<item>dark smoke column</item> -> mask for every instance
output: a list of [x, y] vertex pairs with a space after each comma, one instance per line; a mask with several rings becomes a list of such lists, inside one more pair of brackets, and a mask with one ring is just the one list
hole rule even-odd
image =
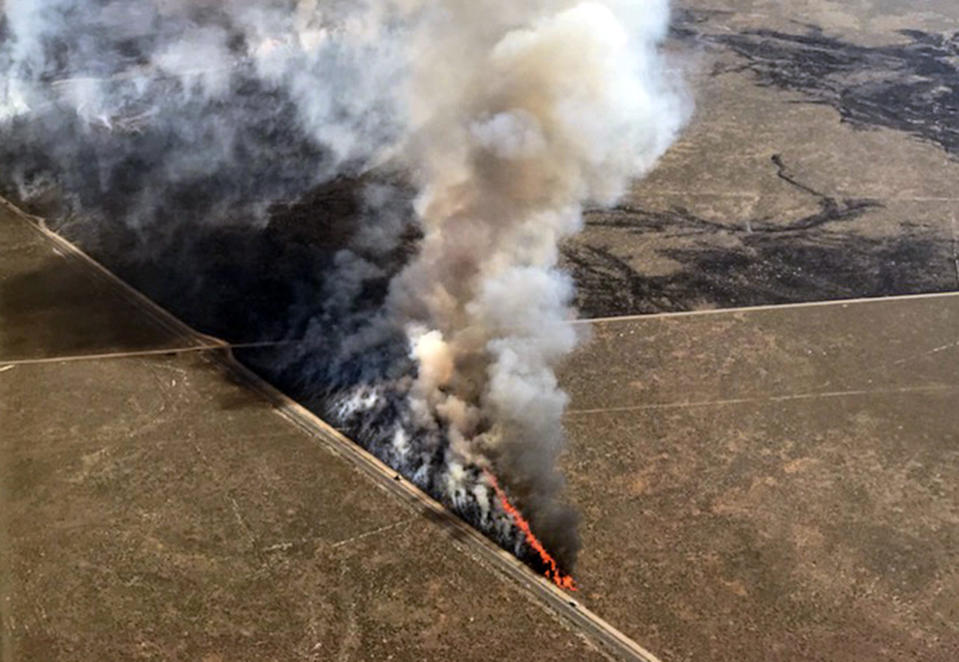
[[[393, 321], [405, 331], [419, 374], [407, 393], [408, 405], [424, 429], [439, 426], [448, 440], [441, 484], [453, 503], [475, 497], [492, 508], [488, 481], [466, 469], [475, 465], [490, 470], [506, 483], [537, 534], [566, 568], [572, 566], [578, 546], [575, 515], [561, 500], [563, 481], [555, 466], [565, 440], [561, 421], [567, 398], [557, 385], [554, 368], [575, 345], [571, 280], [556, 268], [559, 241], [580, 229], [582, 203], [612, 203], [634, 177], [643, 175], [674, 139], [685, 118], [684, 106], [657, 50], [669, 22], [667, 2], [440, 2], [421, 7], [407, 50], [410, 73], [400, 96], [408, 127], [397, 152], [419, 189], [415, 208], [425, 236], [416, 259], [392, 282], [389, 308]], [[413, 433], [399, 436], [403, 454]]]
[[[381, 264], [405, 253], [403, 221], [385, 186], [369, 188], [351, 240], [326, 263], [306, 342], [282, 360], [300, 372], [289, 381], [310, 386], [315, 405], [385, 461], [514, 551], [523, 553], [523, 537], [505, 514], [485, 472], [495, 475], [563, 568], [571, 569], [578, 546], [575, 515], [562, 501], [563, 480], [555, 465], [565, 441], [561, 421], [567, 398], [556, 382], [555, 367], [575, 346], [571, 280], [556, 267], [559, 241], [580, 229], [582, 204], [610, 204], [668, 148], [685, 120], [687, 105], [658, 48], [668, 26], [668, 1], [452, 0], [231, 0], [4, 0], [0, 42], [0, 156], [18, 154], [1, 178], [27, 199], [49, 184], [73, 197], [77, 218], [95, 226], [124, 223], [136, 234], [146, 262], [170, 236], [190, 236], [192, 226], [261, 226], [272, 201], [291, 201], [325, 180], [399, 169], [415, 189], [415, 220], [423, 234], [414, 255], [391, 281], [384, 306], [374, 313], [357, 304], [368, 285], [397, 271]], [[26, 153], [42, 155], [21, 168]]]

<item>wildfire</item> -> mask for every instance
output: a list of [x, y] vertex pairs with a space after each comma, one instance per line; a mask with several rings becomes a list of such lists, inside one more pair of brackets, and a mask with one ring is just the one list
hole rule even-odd
[[563, 573], [559, 568], [555, 560], [548, 552], [532, 531], [529, 524], [519, 511], [510, 502], [507, 496], [492, 473], [484, 469], [484, 473], [500, 501], [503, 508], [512, 518], [517, 527], [524, 533], [527, 542], [532, 549], [536, 551], [546, 567], [545, 575], [559, 587], [567, 590], [574, 591], [579, 590], [572, 576]]

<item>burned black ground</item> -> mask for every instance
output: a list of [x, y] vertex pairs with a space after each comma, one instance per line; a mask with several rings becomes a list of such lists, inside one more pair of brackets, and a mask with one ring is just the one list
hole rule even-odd
[[707, 306], [724, 308], [955, 290], [959, 285], [959, 274], [954, 269], [956, 247], [919, 224], [902, 219], [902, 232], [890, 238], [874, 238], [843, 226], [883, 207], [882, 201], [866, 198], [841, 198], [816, 191], [792, 176], [778, 154], [771, 157], [777, 176], [816, 202], [819, 211], [794, 218], [751, 217], [730, 219], [721, 223], [707, 219], [683, 207], [661, 210], [645, 209], [633, 203], [588, 213], [585, 221], [588, 228], [611, 228], [629, 237], [628, 242], [665, 243], [662, 239], [681, 237], [686, 240], [685, 248], [658, 247], [657, 252], [682, 266], [669, 275], [647, 275], [602, 243], [575, 241], [564, 246], [563, 261], [573, 274], [578, 287], [577, 305], [586, 318], [689, 310]]
[[904, 132], [918, 139], [937, 145], [953, 156], [959, 153], [959, 33], [936, 33], [910, 29], [899, 31], [906, 43], [874, 47], [862, 46], [827, 34], [818, 26], [808, 26], [807, 32], [795, 34], [763, 29], [750, 30], [737, 34], [706, 34], [704, 39], [732, 50], [744, 60], [742, 64], [729, 68], [718, 67], [712, 74], [721, 75], [737, 71], [748, 71], [754, 75], [758, 84], [801, 93], [802, 102], [828, 105], [836, 110], [842, 121], [863, 129], [882, 127]]
[[[17, 166], [0, 173], [2, 190], [48, 218], [54, 228], [190, 325], [234, 343], [302, 341], [315, 328], [308, 350], [293, 354], [284, 346], [238, 351], [239, 356], [271, 381], [326, 416], [324, 398], [332, 391], [368, 380], [370, 368], [386, 378], [409, 367], [403, 346], [389, 341], [369, 348], [367, 365], [339, 364], [335, 381], [324, 370], [336, 354], [338, 342], [377, 315], [390, 281], [417, 248], [408, 191], [391, 176], [350, 176], [318, 184], [327, 156], [291, 132], [290, 106], [270, 92], [241, 83], [238, 108], [220, 108], [228, 122], [241, 119], [241, 139], [223, 161], [239, 167], [189, 178], [143, 199], [169, 158], [190, 147], [174, 126], [112, 119], [113, 126], [87, 130], [56, 109], [40, 125], [16, 124], [0, 146], [4, 160]], [[577, 305], [586, 317], [956, 290], [956, 243], [908, 217], [900, 219], [901, 232], [881, 237], [862, 232], [862, 224], [887, 207], [883, 199], [834, 193], [791, 172], [795, 165], [774, 146], [766, 168], [816, 210], [783, 216], [748, 214], [716, 221], [686, 204], [655, 208], [631, 197], [612, 210], [587, 212], [585, 236], [564, 246], [563, 260], [578, 284]], [[797, 34], [759, 28], [728, 34], [711, 26], [728, 14], [680, 14], [673, 36], [733, 54], [739, 64], [715, 67], [712, 77], [750, 76], [758, 86], [799, 94], [781, 102], [834, 107], [839, 121], [855, 129], [886, 128], [902, 132], [950, 154], [956, 154], [956, 36], [911, 30], [901, 33], [907, 43], [878, 47], [859, 46], [809, 26]], [[393, 186], [400, 242], [380, 252], [354, 243], [367, 185]], [[647, 274], [619, 250], [590, 235], [592, 229], [614, 230], [629, 241], [648, 246], [681, 267], [667, 274]], [[194, 138], [208, 146], [217, 140], [216, 126], [203, 104], [175, 110], [202, 128]], [[377, 271], [344, 284], [337, 263], [346, 254]], [[679, 235], [686, 240], [682, 247], [656, 243]], [[345, 430], [363, 440], [363, 423]], [[268, 114], [248, 111], [270, 105]], [[829, 182], [827, 171], [815, 179]]]
[[[911, 216], [917, 207], [887, 209], [886, 198], [831, 193], [833, 172], [810, 170], [806, 163], [791, 161], [788, 165], [802, 166], [803, 176], [791, 174], [787, 165], [789, 145], [770, 145], [769, 167], [800, 196], [817, 201], [817, 213], [741, 214], [707, 218], [693, 203], [654, 204], [641, 194], [632, 195], [612, 210], [587, 213], [585, 236], [564, 246], [563, 259], [579, 286], [577, 303], [584, 316], [593, 317], [951, 291], [959, 287], [955, 240], [949, 233], [948, 208], [932, 228], [927, 217]], [[703, 54], [708, 76], [715, 80], [748, 76], [758, 87], [785, 93], [764, 102], [781, 106], [784, 126], [795, 120], [787, 108], [798, 104], [834, 108], [836, 121], [854, 131], [894, 130], [954, 157], [959, 153], [959, 32], [901, 29], [895, 44], [863, 46], [819, 26], [795, 22], [796, 32], [764, 28], [728, 29], [740, 17], [735, 10], [678, 9], [670, 34], [676, 42]], [[647, 270], [638, 255], [651, 254], [668, 259], [674, 266], [667, 274]], [[896, 164], [899, 153], [875, 154], [875, 163], [862, 163], [862, 189], [867, 187], [865, 171], [877, 163]], [[760, 171], [742, 172], [744, 194], [762, 196], [747, 188], [769, 176]], [[669, 186], [697, 193], [699, 181], [666, 181]], [[697, 121], [710, 128], [716, 108], [705, 107]], [[880, 215], [898, 230], [869, 231]], [[811, 174], [819, 184], [815, 189], [807, 183]], [[842, 189], [856, 189], [855, 179]], [[796, 131], [808, 132], [811, 127], [797, 126]], [[715, 155], [701, 154], [701, 161]]]

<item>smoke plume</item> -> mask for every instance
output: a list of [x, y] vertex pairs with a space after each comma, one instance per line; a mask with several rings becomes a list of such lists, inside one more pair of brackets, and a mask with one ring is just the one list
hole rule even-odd
[[111, 237], [122, 230], [136, 239], [121, 250], [145, 264], [175, 252], [181, 270], [209, 258], [186, 248], [212, 226], [252, 233], [274, 226], [278, 207], [289, 210], [327, 184], [351, 177], [362, 191], [340, 239], [320, 208], [306, 207], [302, 224], [321, 227], [323, 249], [309, 255], [310, 285], [283, 314], [298, 343], [271, 358], [270, 371], [308, 395], [310, 403], [375, 454], [520, 556], [528, 555], [526, 542], [498, 503], [487, 476], [496, 475], [562, 568], [571, 569], [579, 546], [575, 512], [564, 502], [557, 462], [565, 441], [561, 421], [566, 402], [554, 369], [577, 343], [570, 306], [573, 284], [557, 267], [559, 242], [579, 229], [583, 204], [610, 204], [667, 149], [685, 120], [685, 100], [660, 48], [668, 23], [668, 0], [486, 2], [406, 0], [351, 2], [312, 0], [6, 0], [0, 34], [0, 184], [26, 202], [45, 205], [62, 229], [111, 262]]

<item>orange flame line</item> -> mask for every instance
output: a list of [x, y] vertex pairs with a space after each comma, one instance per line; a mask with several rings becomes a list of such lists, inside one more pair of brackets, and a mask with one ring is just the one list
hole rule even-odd
[[530, 547], [537, 552], [546, 567], [545, 575], [561, 588], [572, 591], [578, 590], [574, 579], [570, 576], [561, 572], [555, 560], [548, 552], [532, 531], [529, 524], [519, 511], [510, 502], [507, 496], [492, 473], [484, 468], [484, 473], [500, 501], [503, 508], [512, 518], [516, 526], [523, 532]]

